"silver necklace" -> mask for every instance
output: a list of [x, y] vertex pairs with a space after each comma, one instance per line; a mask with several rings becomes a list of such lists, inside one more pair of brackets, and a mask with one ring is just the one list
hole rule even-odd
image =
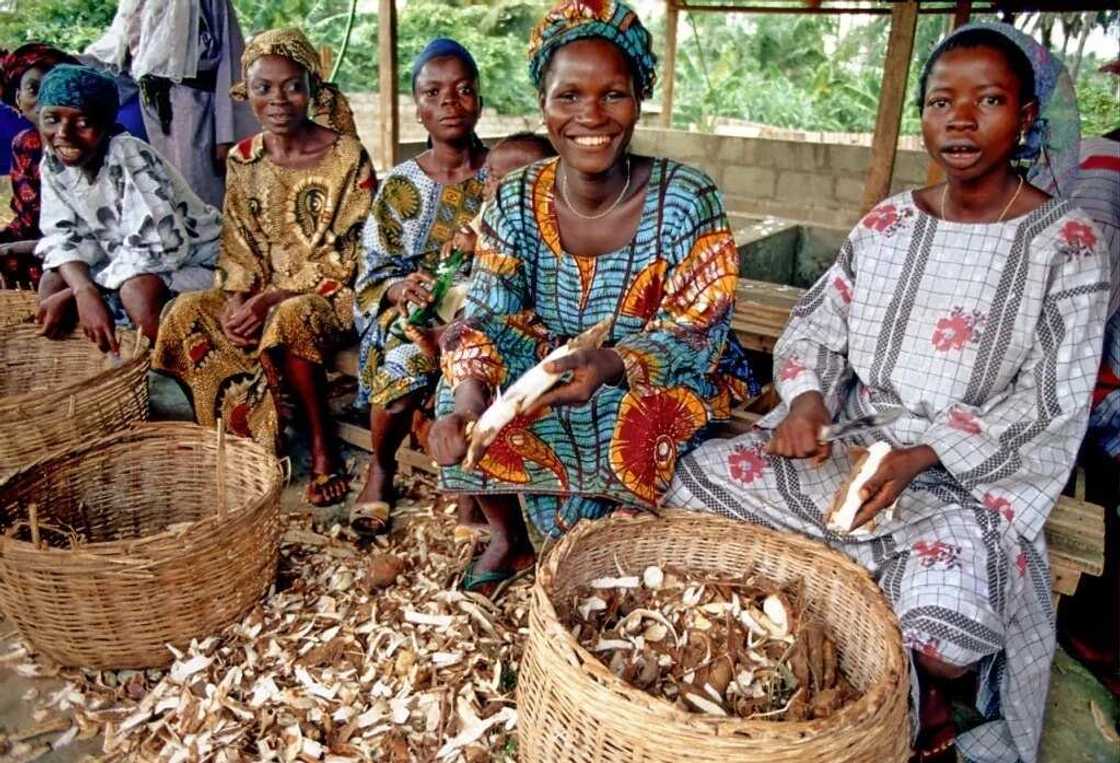
[[560, 188], [562, 197], [571, 212], [581, 219], [591, 221], [602, 219], [615, 210], [622, 201], [628, 191], [631, 180], [631, 167], [629, 157], [627, 157], [626, 164], [626, 178], [624, 186], [618, 197], [615, 200], [606, 210], [598, 214], [592, 215], [587, 215], [583, 214], [576, 209], [570, 200], [567, 189], [568, 183], [567, 179], [566, 166], [564, 172], [561, 176]]

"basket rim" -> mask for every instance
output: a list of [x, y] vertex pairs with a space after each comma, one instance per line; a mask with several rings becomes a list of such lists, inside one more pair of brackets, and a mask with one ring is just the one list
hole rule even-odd
[[644, 705], [651, 712], [659, 714], [664, 720], [709, 729], [715, 736], [750, 735], [778, 731], [814, 737], [820, 733], [821, 720], [788, 721], [752, 720], [681, 711], [667, 701], [631, 686], [608, 669], [597, 656], [582, 646], [558, 616], [547, 586], [554, 584], [559, 564], [584, 537], [621, 524], [684, 521], [709, 521], [727, 524], [740, 530], [778, 538], [788, 545], [799, 546], [820, 555], [833, 557], [838, 566], [873, 588], [878, 595], [871, 598], [872, 605], [883, 618], [884, 627], [896, 648], [888, 648], [888, 663], [884, 666], [883, 675], [856, 699], [829, 717], [830, 723], [857, 723], [872, 716], [890, 694], [899, 677], [909, 679], [898, 618], [867, 570], [837, 551], [818, 541], [790, 532], [785, 532], [698, 511], [664, 508], [656, 514], [646, 513], [636, 517], [611, 516], [593, 521], [583, 520], [555, 545], [539, 563], [533, 588], [532, 606], [541, 606], [541, 614], [552, 641], [556, 638], [579, 659], [578, 666], [568, 661], [569, 666], [605, 691], [621, 695], [628, 701]]
[[[148, 363], [152, 347], [150, 342], [142, 332], [134, 329], [117, 329], [126, 336], [134, 334], [136, 343], [135, 348], [119, 366], [105, 369], [91, 376], [83, 377], [59, 387], [43, 391], [35, 391], [7, 396], [0, 396], [0, 415], [17, 410], [26, 403], [31, 402], [41, 405], [56, 398], [66, 398], [89, 386], [94, 386], [110, 376], [124, 373], [140, 365]], [[9, 333], [25, 333], [29, 330], [37, 334], [38, 328], [30, 324], [19, 322], [5, 327]], [[76, 328], [66, 339], [76, 338]]]
[[[246, 450], [239, 456], [244, 456], [256, 450], [255, 456], [273, 460], [276, 467], [270, 489], [255, 499], [234, 507], [227, 507], [224, 514], [213, 513], [199, 519], [183, 523], [175, 530], [166, 529], [154, 534], [135, 538], [87, 543], [76, 549], [38, 548], [29, 541], [21, 541], [7, 534], [0, 536], [0, 556], [16, 554], [28, 559], [49, 554], [51, 559], [61, 561], [83, 559], [107, 560], [116, 556], [126, 558], [113, 560], [127, 567], [149, 565], [153, 560], [139, 557], [145, 550], [173, 538], [183, 543], [192, 535], [220, 522], [224, 525], [232, 518], [251, 513], [270, 500], [273, 493], [283, 490], [283, 468], [273, 455], [250, 438], [227, 434], [224, 439], [227, 446]], [[92, 450], [98, 450], [132, 440], [146, 440], [161, 437], [170, 430], [202, 439], [209, 438], [212, 431], [190, 422], [138, 422], [119, 430], [86, 442], [77, 447], [53, 451], [18, 469], [0, 477], [0, 495], [14, 479], [38, 469], [49, 468], [52, 463], [81, 457]], [[12, 505], [0, 498], [0, 506]]]

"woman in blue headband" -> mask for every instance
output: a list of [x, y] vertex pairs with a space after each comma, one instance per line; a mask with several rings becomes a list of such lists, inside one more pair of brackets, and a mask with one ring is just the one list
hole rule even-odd
[[482, 110], [478, 68], [470, 53], [453, 39], [441, 38], [431, 41], [413, 62], [411, 79], [417, 119], [429, 134], [429, 150], [393, 168], [380, 186], [363, 238], [365, 252], [357, 284], [356, 323], [361, 339], [358, 406], [369, 406], [373, 453], [366, 483], [351, 512], [351, 523], [357, 533], [368, 536], [386, 531], [394, 495], [395, 453], [410, 430], [413, 415], [433, 389], [439, 371], [437, 359], [391, 329], [400, 313], [431, 301], [430, 289], [444, 246], [459, 229], [477, 216], [483, 202], [486, 151], [474, 131]]

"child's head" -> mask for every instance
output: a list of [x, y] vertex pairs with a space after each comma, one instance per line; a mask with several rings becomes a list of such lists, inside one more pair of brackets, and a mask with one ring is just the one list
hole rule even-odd
[[54, 47], [40, 43], [28, 43], [5, 55], [0, 62], [0, 94], [6, 104], [15, 108], [29, 121], [36, 121], [38, 110], [38, 95], [42, 80], [53, 67], [61, 63], [76, 63], [75, 59], [66, 53]]
[[485, 162], [488, 172], [484, 194], [488, 200], [494, 197], [498, 185], [504, 176], [513, 170], [556, 155], [556, 151], [547, 137], [526, 131], [507, 136], [489, 151]]
[[104, 140], [109, 136], [114, 125], [119, 105], [116, 83], [112, 78], [90, 67], [64, 64], [55, 67], [43, 80], [39, 93], [39, 127], [45, 145], [54, 156], [67, 166], [84, 166], [97, 155]]
[[979, 176], [999, 165], [1006, 165], [1037, 118], [1039, 105], [1035, 90], [1034, 70], [1028, 57], [1013, 40], [991, 27], [971, 28], [956, 34], [936, 49], [923, 69], [919, 82], [919, 107], [925, 144], [932, 157], [942, 165], [948, 175], [965, 178]]

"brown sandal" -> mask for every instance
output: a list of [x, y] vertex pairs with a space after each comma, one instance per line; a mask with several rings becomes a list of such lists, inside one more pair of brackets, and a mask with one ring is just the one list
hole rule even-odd
[[392, 505], [385, 501], [368, 501], [355, 503], [349, 511], [349, 523], [352, 530], [360, 537], [366, 539], [371, 539], [388, 532], [391, 524]]

